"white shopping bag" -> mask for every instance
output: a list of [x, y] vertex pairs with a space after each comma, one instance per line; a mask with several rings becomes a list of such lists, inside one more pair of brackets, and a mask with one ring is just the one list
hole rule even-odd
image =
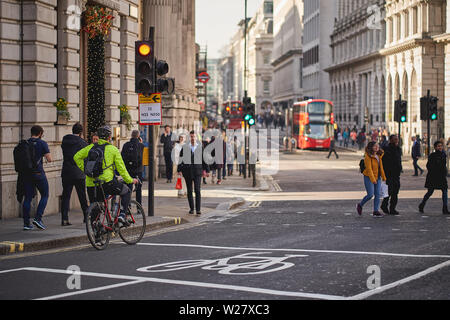
[[388, 185], [383, 181], [381, 181], [381, 191], [380, 189], [381, 198], [385, 198], [389, 196], [388, 189]]

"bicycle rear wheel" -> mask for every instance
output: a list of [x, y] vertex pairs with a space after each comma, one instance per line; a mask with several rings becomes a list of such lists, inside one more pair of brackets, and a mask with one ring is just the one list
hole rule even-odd
[[86, 228], [89, 241], [94, 248], [98, 250], [104, 250], [108, 245], [110, 240], [111, 234], [105, 227], [108, 223], [108, 219], [103, 205], [97, 202], [91, 204], [87, 210]]
[[119, 230], [119, 234], [122, 240], [127, 244], [132, 245], [137, 244], [141, 240], [145, 233], [146, 229], [146, 218], [145, 213], [141, 205], [137, 201], [131, 201], [127, 211], [127, 218], [128, 226], [121, 226]]

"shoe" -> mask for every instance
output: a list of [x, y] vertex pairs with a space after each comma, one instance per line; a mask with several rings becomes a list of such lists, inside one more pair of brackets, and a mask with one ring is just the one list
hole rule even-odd
[[378, 211], [376, 211], [372, 213], [372, 216], [375, 217], [384, 217], [384, 215]]
[[419, 174], [415, 174], [411, 176], [416, 177], [419, 176], [417, 175]]
[[196, 215], [199, 216], [201, 215], [201, 212], [197, 212]]
[[386, 214], [389, 214], [390, 213], [387, 207], [388, 206], [382, 206], [380, 207], [382, 211]]
[[218, 180], [217, 183], [219, 185], [221, 185], [222, 181], [220, 180]]
[[390, 210], [388, 214], [390, 215], [397, 216], [400, 214], [399, 212], [394, 209]]
[[62, 221], [61, 225], [64, 226], [71, 226], [72, 224], [67, 220], [63, 221]]
[[419, 206], [419, 211], [420, 213], [424, 213], [424, 209], [425, 205], [424, 203], [420, 203]]
[[421, 175], [423, 175], [424, 171], [423, 169], [420, 174]]
[[35, 224], [36, 226], [37, 227], [42, 230], [45, 230], [46, 228], [46, 227], [42, 222], [42, 220], [39, 220], [39, 221], [35, 219], [33, 221], [34, 226]]
[[194, 210], [190, 210], [189, 213], [191, 215], [195, 214], [194, 213]]
[[127, 226], [129, 225], [128, 220], [127, 222], [126, 215], [123, 213], [121, 213], [118, 218], [118, 220], [121, 224], [122, 222], [122, 225]]
[[362, 214], [362, 207], [359, 203], [357, 206], [357, 212], [360, 217]]
[[23, 230], [27, 231], [32, 230], [34, 229], [32, 225], [30, 224], [26, 224], [25, 226], [24, 224]]
[[450, 214], [448, 210], [447, 206], [443, 206], [443, 214], [445, 215], [449, 215]]

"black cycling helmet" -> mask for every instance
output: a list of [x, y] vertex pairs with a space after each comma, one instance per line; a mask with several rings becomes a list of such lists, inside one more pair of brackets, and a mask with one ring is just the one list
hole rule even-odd
[[102, 139], [109, 139], [107, 138], [111, 137], [112, 133], [111, 127], [110, 127], [106, 125], [99, 128], [98, 127], [97, 133], [99, 138]]

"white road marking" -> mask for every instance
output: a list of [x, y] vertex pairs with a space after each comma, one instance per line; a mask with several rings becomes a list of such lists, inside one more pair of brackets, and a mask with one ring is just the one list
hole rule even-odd
[[394, 282], [363, 293], [350, 297], [348, 298], [351, 300], [358, 300], [365, 299], [369, 297], [380, 293], [385, 291], [399, 286], [426, 276], [431, 273], [443, 268], [450, 266], [450, 260], [429, 268], [423, 271], [403, 279]]
[[203, 248], [206, 249], [233, 250], [258, 251], [278, 251], [307, 252], [324, 253], [347, 254], [364, 255], [387, 256], [401, 257], [422, 258], [441, 258], [450, 259], [450, 255], [429, 255], [407, 254], [376, 252], [350, 251], [326, 250], [299, 249], [291, 249], [269, 248], [236, 247], [212, 246], [206, 245], [184, 244], [178, 244], [156, 243], [142, 243], [142, 242], [137, 245], [148, 246], [155, 246], [178, 247]]
[[[179, 280], [165, 279], [149, 277], [132, 276], [112, 274], [89, 272], [80, 271], [80, 276], [87, 276], [120, 280], [128, 280], [133, 281], [120, 285], [129, 285], [138, 283], [149, 282], [168, 284], [177, 285], [181, 285], [198, 287], [239, 291], [280, 296], [317, 299], [332, 300], [342, 300], [346, 299], [345, 297], [332, 295], [319, 294], [294, 292], [259, 288], [243, 286], [230, 285], [210, 283], [189, 281]], [[22, 270], [38, 272], [42, 272], [62, 274], [67, 274], [67, 270], [44, 268], [27, 267], [15, 270]], [[41, 299], [55, 298], [55, 296], [40, 298]], [[107, 287], [114, 287], [118, 284]], [[105, 287], [101, 287], [103, 291]], [[65, 295], [63, 294], [58, 296]]]
[[106, 290], [114, 289], [120, 287], [137, 284], [147, 282], [143, 280], [135, 280], [137, 281], [133, 281], [122, 283], [111, 285], [100, 287], [89, 289], [76, 291], [57, 295], [42, 298], [34, 299], [35, 300], [51, 300], [63, 298], [78, 295]]

